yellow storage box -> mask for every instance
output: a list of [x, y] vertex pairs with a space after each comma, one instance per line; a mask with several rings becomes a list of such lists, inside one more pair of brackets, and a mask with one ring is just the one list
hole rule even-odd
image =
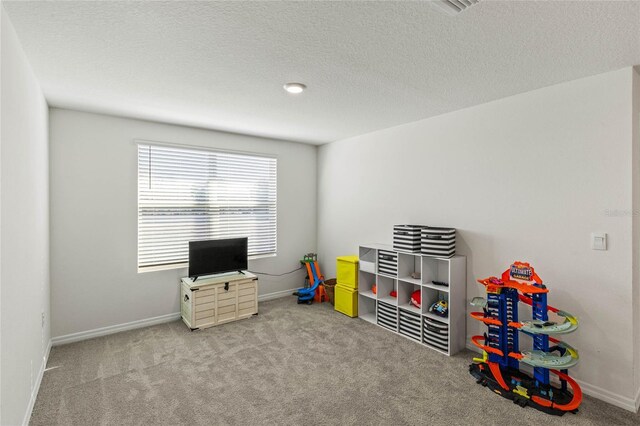
[[357, 290], [338, 284], [335, 287], [335, 310], [344, 314], [350, 317], [358, 317], [358, 297]]
[[358, 256], [342, 256], [337, 258], [337, 263], [336, 267], [337, 275], [337, 284], [354, 289], [358, 289], [358, 263], [359, 261]]

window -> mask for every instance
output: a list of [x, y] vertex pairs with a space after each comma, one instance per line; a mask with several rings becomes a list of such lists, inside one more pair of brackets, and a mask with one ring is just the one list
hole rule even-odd
[[277, 159], [268, 157], [150, 144], [138, 143], [138, 268], [184, 266], [188, 261], [188, 241], [223, 238], [248, 237], [248, 256], [276, 254], [276, 189]]

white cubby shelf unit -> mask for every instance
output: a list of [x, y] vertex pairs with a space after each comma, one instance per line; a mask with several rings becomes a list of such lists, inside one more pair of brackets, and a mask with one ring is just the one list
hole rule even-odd
[[[391, 245], [377, 244], [368, 244], [359, 246], [359, 263], [358, 308], [360, 318], [408, 338], [446, 355], [452, 355], [465, 348], [466, 330], [466, 257], [457, 255], [449, 258], [434, 257], [421, 254], [394, 250]], [[429, 307], [435, 302], [442, 299], [448, 301], [448, 317], [442, 317], [429, 312]], [[410, 303], [411, 295], [416, 289], [421, 291], [421, 308], [416, 307]], [[448, 286], [436, 285], [432, 281], [448, 283]], [[420, 273], [419, 279], [411, 276], [414, 272]], [[397, 291], [397, 298], [390, 295], [391, 291]], [[374, 283], [377, 289], [376, 294], [372, 291]]]

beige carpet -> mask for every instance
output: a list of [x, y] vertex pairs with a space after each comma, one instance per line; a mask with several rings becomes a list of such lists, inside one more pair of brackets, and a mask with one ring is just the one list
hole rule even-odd
[[468, 424], [487, 425], [639, 425], [640, 417], [587, 396], [578, 414], [553, 417], [529, 408], [521, 408], [476, 384], [468, 372], [468, 365], [473, 355], [468, 351], [449, 358], [371, 324], [336, 313], [326, 304], [309, 306], [296, 304], [294, 297], [260, 303], [260, 315], [251, 319], [191, 333], [182, 322], [174, 322], [53, 348], [47, 367], [55, 367], [45, 374], [31, 420], [32, 425], [74, 424], [79, 425], [184, 425], [315, 424], [454, 425]]

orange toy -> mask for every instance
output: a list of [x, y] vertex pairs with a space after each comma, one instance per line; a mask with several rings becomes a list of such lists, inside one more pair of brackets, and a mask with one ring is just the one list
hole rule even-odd
[[323, 284], [320, 284], [316, 290], [314, 297], [314, 302], [319, 303], [325, 302], [329, 301], [328, 295], [326, 293], [325, 288]]

